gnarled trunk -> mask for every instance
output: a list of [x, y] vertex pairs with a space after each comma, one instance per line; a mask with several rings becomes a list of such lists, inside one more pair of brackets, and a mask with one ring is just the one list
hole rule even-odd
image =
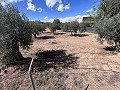
[[23, 60], [24, 58], [20, 52], [19, 49], [19, 44], [18, 40], [13, 40], [12, 43], [12, 45], [10, 45], [10, 48], [8, 48], [6, 53], [4, 54], [3, 59], [3, 63], [7, 65], [10, 65], [18, 63], [19, 60], [19, 62]]
[[116, 49], [116, 51], [119, 51], [120, 49], [120, 42], [116, 40], [114, 40], [115, 45]]

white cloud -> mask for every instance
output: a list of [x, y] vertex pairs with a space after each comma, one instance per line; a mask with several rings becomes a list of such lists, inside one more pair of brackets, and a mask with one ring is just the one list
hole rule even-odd
[[24, 0], [0, 0], [0, 2], [2, 5], [3, 6], [7, 3], [20, 2]]
[[62, 3], [62, 0], [46, 0], [46, 3], [47, 7], [51, 8], [50, 7], [52, 8], [56, 3]]
[[65, 10], [69, 10], [70, 8], [70, 3], [64, 6], [63, 4], [61, 4], [59, 5], [57, 9], [59, 11], [63, 12]]
[[97, 9], [96, 8], [92, 8], [86, 11], [83, 11], [90, 15], [94, 15], [93, 16], [97, 14]]
[[28, 8], [27, 6], [27, 10], [35, 11], [33, 12], [37, 11], [41, 13], [43, 10], [43, 9], [39, 7], [40, 8], [36, 8], [34, 4], [33, 5], [32, 0], [28, 0], [27, 2]]
[[65, 7], [65, 10], [69, 10], [70, 8], [70, 3], [66, 5], [65, 5], [64, 9]]
[[91, 15], [84, 15], [81, 17], [89, 17]]
[[70, 22], [74, 21], [78, 18], [79, 18], [83, 17], [80, 15], [76, 15], [78, 16], [69, 17], [61, 18], [59, 19], [63, 22]]
[[[64, 3], [63, 5], [62, 0], [45, 0], [46, 2], [47, 7], [50, 8], [54, 7], [57, 3], [58, 4], [57, 9], [59, 11], [63, 12], [65, 10], [69, 10], [70, 8], [70, 3], [64, 6]], [[65, 1], [64, 0], [64, 2], [65, 2]]]
[[5, 6], [6, 3], [4, 2], [0, 2], [2, 5], [3, 6]]
[[42, 8], [38, 8], [38, 10], [37, 8], [38, 12], [42, 13], [40, 12], [42, 12]]
[[57, 9], [59, 11], [63, 12], [64, 8], [63, 4], [60, 4]]
[[93, 12], [93, 8], [90, 9], [85, 12], [89, 13]]
[[47, 15], [45, 18], [44, 16], [44, 20], [48, 20], [48, 19]]
[[[38, 12], [42, 12], [42, 8], [40, 8], [36, 9], [34, 3], [33, 5], [32, 0], [27, 0], [27, 10], [35, 11], [38, 10]], [[3, 6], [7, 3], [13, 3], [16, 2], [14, 3], [20, 2], [25, 0], [0, 0], [0, 2], [2, 5]], [[23, 5], [24, 7], [24, 4]]]
[[32, 2], [32, 0], [28, 0], [28, 2]]
[[[70, 22], [78, 20], [80, 22], [82, 22], [83, 17], [88, 17], [90, 15], [86, 15], [80, 16], [82, 15], [77, 15], [75, 16], [62, 18], [57, 18], [62, 22]], [[55, 18], [51, 19], [50, 19], [48, 20], [49, 19], [42, 21], [45, 22], [53, 22]]]
[[43, 20], [42, 22], [53, 22], [54, 20], [55, 19], [51, 19], [47, 20]]
[[28, 0], [27, 5], [28, 5], [27, 10], [36, 11], [35, 5], [33, 4], [32, 4], [31, 0]]

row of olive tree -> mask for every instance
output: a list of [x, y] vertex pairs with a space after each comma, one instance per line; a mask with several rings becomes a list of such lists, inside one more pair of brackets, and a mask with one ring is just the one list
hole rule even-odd
[[39, 34], [44, 32], [46, 27], [45, 24], [39, 21], [29, 21], [30, 25], [31, 25], [32, 33], [34, 36], [34, 38], [37, 38], [37, 34], [38, 36]]
[[[79, 30], [79, 32], [83, 32], [82, 27], [83, 25], [82, 24], [75, 21], [71, 22], [68, 22], [62, 23], [61, 28], [63, 31], [68, 32], [66, 31], [71, 32], [71, 36], [72, 35], [76, 34]], [[74, 33], [75, 34], [73, 34], [73, 33]]]
[[11, 64], [15, 64], [18, 60], [19, 61], [23, 60], [23, 57], [19, 50], [19, 46], [24, 49], [28, 49], [31, 43], [32, 39], [32, 33], [30, 25], [28, 19], [25, 14], [20, 15], [20, 13], [17, 8], [18, 7], [11, 5], [13, 4], [9, 4], [4, 7], [0, 4], [0, 48], [1, 60], [3, 64], [7, 65]]
[[78, 21], [68, 22], [63, 23], [59, 21], [61, 20], [57, 19], [53, 19], [55, 20], [51, 23], [49, 23], [49, 27], [52, 33], [55, 34], [56, 30], [61, 30], [65, 32], [71, 32], [71, 34], [72, 36], [74, 32], [75, 35], [77, 32], [78, 31], [83, 32], [82, 27], [83, 25], [82, 24], [77, 22]]
[[[2, 63], [7, 64], [5, 65], [14, 64], [19, 61], [22, 61], [24, 58], [21, 53], [20, 54], [19, 47], [20, 47], [24, 49], [28, 49], [32, 41], [32, 33], [36, 39], [37, 37], [37, 36], [40, 32], [44, 33], [42, 32], [46, 29], [45, 28], [49, 26], [53, 34], [57, 31], [55, 30], [59, 30], [63, 27], [65, 28], [63, 29], [70, 30], [72, 35], [72, 32], [77, 33], [77, 30], [80, 30], [80, 26], [78, 22], [72, 22], [65, 24], [64, 23], [62, 24], [59, 19], [56, 19], [52, 22], [54, 23], [43, 23], [39, 21], [29, 21], [25, 14], [20, 15], [20, 13], [17, 8], [17, 7], [11, 4], [8, 4], [4, 7], [0, 4], [0, 36], [0, 51], [1, 59]], [[66, 25], [68, 26], [65, 26]]]
[[97, 19], [96, 30], [99, 36], [99, 39], [102, 43], [104, 40], [104, 39], [109, 42], [113, 42], [109, 44], [115, 45], [117, 51], [119, 51], [120, 49], [120, 0], [101, 0], [100, 6], [99, 6], [97, 14]]

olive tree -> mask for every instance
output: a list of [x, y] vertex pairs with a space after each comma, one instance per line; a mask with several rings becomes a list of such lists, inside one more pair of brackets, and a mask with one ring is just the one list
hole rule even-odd
[[50, 28], [51, 31], [54, 35], [55, 33], [58, 28], [56, 23], [51, 23]]
[[[110, 18], [105, 18], [97, 23], [97, 30], [96, 30], [98, 34], [99, 35], [98, 40], [102, 42], [101, 43], [105, 40], [104, 39], [110, 44], [115, 45], [117, 51], [118, 50], [120, 49], [120, 13]], [[111, 42], [113, 43], [110, 43]]]
[[72, 36], [74, 32], [75, 35], [80, 28], [80, 24], [78, 22], [74, 21], [70, 23], [69, 26], [69, 30], [71, 30], [71, 34]]
[[8, 65], [16, 63], [18, 61], [24, 60], [23, 59], [23, 57], [19, 50], [19, 46], [24, 49], [28, 49], [31, 43], [32, 39], [32, 34], [30, 26], [27, 18], [25, 14], [24, 14], [21, 16], [19, 11], [18, 11], [17, 7], [11, 4], [9, 4], [4, 7], [0, 4], [0, 46], [1, 60], [3, 64]]
[[61, 23], [59, 19], [54, 19], [53, 23], [51, 23], [50, 28], [51, 31], [54, 35], [57, 29], [58, 31], [60, 28]]
[[64, 22], [66, 23], [62, 23], [61, 27], [62, 31], [66, 32], [71, 30], [69, 30], [70, 28], [69, 29], [70, 26], [70, 22]]
[[31, 26], [32, 30], [32, 34], [34, 35], [34, 38], [37, 38], [37, 35], [39, 35], [39, 33], [43, 33], [43, 32], [45, 29], [45, 25], [43, 24], [39, 21], [30, 21]]
[[96, 30], [98, 34], [99, 37], [98, 37], [101, 42], [103, 42], [104, 39], [109, 42], [113, 42], [110, 44], [115, 45], [117, 51], [119, 51], [120, 49], [120, 1], [118, 0], [101, 0], [100, 6], [99, 6], [97, 15], [97, 19]]

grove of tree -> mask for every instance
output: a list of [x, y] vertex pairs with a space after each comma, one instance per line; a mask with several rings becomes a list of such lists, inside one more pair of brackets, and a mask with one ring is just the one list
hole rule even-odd
[[[83, 32], [83, 27], [88, 26], [92, 26], [91, 21], [90, 24], [87, 22], [79, 23], [75, 21], [71, 22], [67, 22], [63, 23], [58, 19], [53, 19], [55, 20], [51, 23], [45, 23], [38, 21], [29, 21], [25, 14], [23, 14], [21, 15], [17, 7], [11, 4], [7, 4], [7, 5], [3, 7], [0, 3], [0, 55], [2, 63], [6, 65], [13, 64], [14, 64], [19, 61], [22, 61], [24, 58], [20, 52], [19, 48], [25, 49], [29, 49], [32, 41], [32, 34], [36, 39], [39, 34], [39, 33], [43, 33], [46, 27], [49, 27], [52, 33], [55, 34], [56, 30], [70, 31], [72, 36], [73, 35], [76, 34], [78, 31]], [[101, 41], [101, 42], [105, 40], [108, 42], [112, 42], [113, 43], [109, 43], [115, 46], [117, 51], [120, 51], [120, 1], [118, 0], [101, 0], [100, 4], [98, 8], [96, 19], [96, 31], [98, 34], [99, 41]]]

